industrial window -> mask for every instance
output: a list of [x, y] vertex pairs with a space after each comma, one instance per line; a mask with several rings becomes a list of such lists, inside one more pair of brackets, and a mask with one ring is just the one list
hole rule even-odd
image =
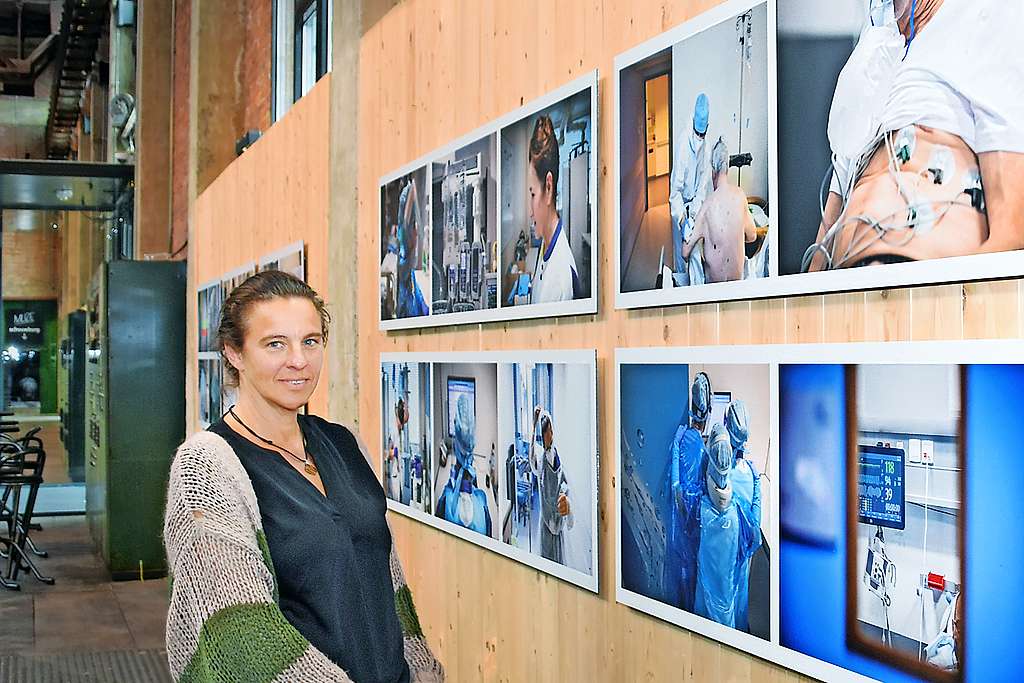
[[330, 59], [332, 44], [331, 20], [333, 0], [274, 0], [272, 78], [272, 120], [276, 121], [286, 113], [292, 104], [309, 91], [320, 77], [330, 70]]

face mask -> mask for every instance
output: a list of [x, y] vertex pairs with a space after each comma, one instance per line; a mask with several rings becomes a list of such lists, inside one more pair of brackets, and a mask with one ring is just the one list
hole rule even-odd
[[890, 17], [884, 25], [869, 24], [865, 27], [853, 52], [839, 75], [829, 115], [827, 130], [832, 151], [841, 157], [858, 158], [875, 136], [881, 123], [880, 117], [897, 69], [905, 51], [906, 43], [896, 24], [891, 3], [879, 10], [881, 18]]
[[720, 487], [713, 477], [709, 468], [706, 481], [708, 496], [715, 508], [721, 513], [725, 511], [731, 501], [732, 493], [731, 481], [726, 477], [724, 487]]
[[467, 527], [470, 526], [474, 519], [474, 502], [471, 493], [462, 492], [460, 494], [457, 508], [458, 512], [458, 518], [462, 525]]

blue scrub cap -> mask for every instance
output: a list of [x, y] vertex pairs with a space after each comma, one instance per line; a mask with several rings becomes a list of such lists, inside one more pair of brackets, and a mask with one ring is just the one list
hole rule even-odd
[[699, 372], [694, 379], [691, 390], [691, 414], [696, 421], [703, 422], [706, 420], [710, 412], [711, 406], [711, 387], [709, 377], [703, 372]]
[[702, 92], [698, 94], [695, 102], [693, 122], [695, 131], [702, 135], [706, 134], [708, 128], [709, 116], [709, 100], [705, 93]]
[[730, 441], [730, 437], [724, 425], [715, 422], [708, 437], [709, 472], [719, 488], [724, 488], [733, 465], [733, 452]]
[[749, 436], [749, 414], [744, 402], [738, 399], [730, 403], [726, 411], [725, 418], [725, 425], [727, 429], [733, 449], [739, 449], [744, 446]]

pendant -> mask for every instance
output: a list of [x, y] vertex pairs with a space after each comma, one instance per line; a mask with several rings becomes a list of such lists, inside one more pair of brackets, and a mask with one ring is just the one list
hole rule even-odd
[[312, 476], [318, 475], [318, 469], [314, 464], [310, 462], [306, 462], [304, 468], [306, 473]]

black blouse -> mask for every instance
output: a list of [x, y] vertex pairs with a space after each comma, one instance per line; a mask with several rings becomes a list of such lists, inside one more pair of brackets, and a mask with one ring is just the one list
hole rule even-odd
[[298, 415], [299, 424], [323, 482], [326, 498], [278, 452], [257, 446], [220, 420], [208, 429], [224, 438], [236, 453], [252, 482], [278, 584], [279, 604], [284, 616], [306, 639], [360, 683], [407, 683], [411, 676], [404, 657], [403, 638], [396, 611], [390, 568], [391, 535], [385, 519], [386, 504], [383, 490], [353, 435], [343, 426], [312, 416]]

